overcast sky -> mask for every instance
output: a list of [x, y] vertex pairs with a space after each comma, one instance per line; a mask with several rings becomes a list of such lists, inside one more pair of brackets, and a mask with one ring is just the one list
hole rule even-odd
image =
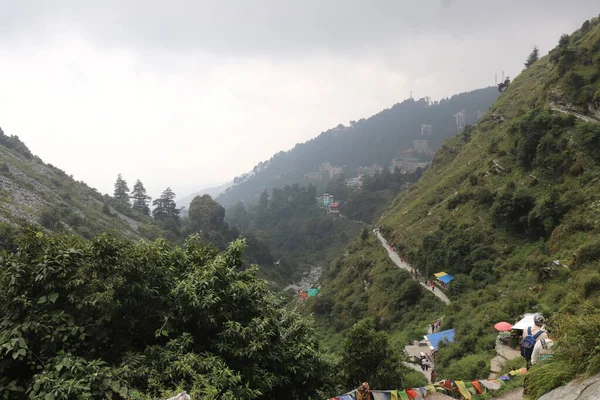
[[515, 76], [535, 43], [545, 55], [557, 42], [561, 33], [569, 33], [600, 12], [598, 0], [355, 0], [218, 0], [214, 1], [142, 0], [0, 0], [0, 125], [6, 133], [18, 135], [35, 154], [105, 193], [111, 193], [118, 172], [132, 185], [139, 177], [154, 198], [168, 185], [182, 198], [201, 187], [230, 180], [281, 150], [286, 150], [333, 126], [369, 116], [410, 96], [439, 98], [493, 84], [495, 72]]

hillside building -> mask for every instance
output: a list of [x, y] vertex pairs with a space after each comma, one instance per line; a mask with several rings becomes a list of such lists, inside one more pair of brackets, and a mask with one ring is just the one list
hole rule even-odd
[[432, 125], [422, 124], [421, 129], [421, 136], [424, 137], [430, 137], [432, 134]]
[[372, 177], [377, 174], [382, 172], [384, 167], [375, 163], [370, 166], [362, 166], [357, 168], [357, 175], [363, 175], [367, 176]]
[[429, 164], [426, 162], [422, 162], [419, 158], [415, 157], [404, 156], [400, 157], [397, 157], [392, 160], [389, 168], [392, 173], [396, 171], [397, 168], [402, 173], [410, 173], [415, 171], [419, 168], [424, 168]]
[[420, 153], [426, 153], [428, 149], [428, 141], [426, 140], [414, 140], [413, 143], [413, 145], [415, 152]]
[[342, 174], [344, 169], [343, 167], [337, 166], [332, 165], [330, 162], [324, 162], [326, 163], [322, 163], [319, 167], [319, 173], [322, 173], [321, 174], [329, 177], [329, 179], [332, 179]]
[[466, 110], [463, 110], [454, 115], [456, 122], [457, 132], [460, 132], [465, 128], [466, 124]]

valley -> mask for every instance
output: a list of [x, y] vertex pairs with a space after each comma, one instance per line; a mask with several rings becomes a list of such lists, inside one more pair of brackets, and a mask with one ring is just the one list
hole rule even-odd
[[[0, 399], [168, 399], [325, 399], [346, 400], [411, 399], [590, 399], [600, 396], [600, 183], [600, 17], [594, 17], [571, 34], [561, 36], [555, 48], [541, 58], [534, 48], [522, 72], [505, 86], [477, 89], [437, 101], [409, 98], [370, 117], [341, 124], [264, 161], [226, 184], [178, 198], [169, 187], [152, 200], [139, 178], [130, 191], [126, 177], [118, 174], [113, 195], [103, 194], [33, 154], [17, 136], [0, 133]], [[526, 316], [538, 324], [533, 314], [541, 314], [550, 344], [531, 360], [521, 356], [518, 344], [525, 337], [516, 324]]]

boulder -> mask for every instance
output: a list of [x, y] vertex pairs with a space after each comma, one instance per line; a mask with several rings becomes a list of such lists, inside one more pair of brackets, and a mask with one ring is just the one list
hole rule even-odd
[[566, 385], [558, 388], [542, 396], [537, 400], [595, 400], [600, 399], [600, 375], [596, 375], [586, 379], [573, 381]]

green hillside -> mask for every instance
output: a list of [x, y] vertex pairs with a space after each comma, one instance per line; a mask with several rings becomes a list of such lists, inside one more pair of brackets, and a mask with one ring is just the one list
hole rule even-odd
[[[306, 185], [310, 182], [308, 175], [319, 171], [319, 166], [326, 162], [344, 168], [344, 173], [353, 174], [358, 166], [371, 166], [374, 162], [383, 166], [388, 166], [393, 158], [414, 147], [413, 140], [428, 140], [428, 148], [436, 150], [447, 138], [457, 134], [456, 113], [464, 111], [465, 123], [474, 123], [481, 114], [486, 111], [499, 95], [495, 87], [489, 87], [460, 94], [434, 102], [427, 98], [415, 99], [409, 98], [368, 118], [363, 118], [358, 121], [351, 121], [350, 126], [339, 125], [322, 133], [309, 141], [297, 144], [292, 150], [278, 152], [271, 159], [258, 163], [251, 172], [235, 178], [232, 185], [216, 199], [227, 208], [242, 200], [247, 204], [257, 202], [264, 189], [268, 190], [294, 184]], [[423, 136], [421, 129], [423, 124], [430, 125], [431, 131]], [[318, 190], [319, 194], [324, 188], [320, 185]], [[318, 181], [325, 186], [328, 182]]]
[[[533, 394], [540, 394], [581, 374], [591, 374], [600, 370], [600, 315], [597, 311], [600, 304], [600, 134], [600, 19], [585, 22], [580, 31], [561, 37], [559, 46], [519, 75], [475, 127], [447, 141], [436, 154], [432, 166], [415, 185], [397, 196], [377, 224], [402, 257], [431, 278], [435, 272], [444, 271], [455, 276], [449, 287], [452, 303], [445, 312], [444, 327], [456, 329], [456, 343], [441, 348], [436, 367], [437, 376], [453, 379], [486, 378], [494, 344], [493, 323], [500, 321], [514, 321], [524, 312], [541, 312], [548, 318], [549, 332], [559, 340], [556, 356], [548, 363], [531, 371], [526, 381]], [[406, 283], [390, 276], [380, 265], [386, 255], [371, 239], [350, 246], [351, 262], [346, 255], [332, 266], [323, 281], [323, 298], [312, 305], [321, 324], [329, 329], [328, 318], [341, 317], [341, 333], [347, 324], [350, 290], [370, 279], [373, 290], [365, 287], [355, 293], [355, 303], [364, 298], [353, 318], [375, 317], [384, 323], [395, 301], [388, 294], [407, 290]], [[391, 322], [381, 326], [399, 338], [418, 338], [422, 331], [415, 331], [421, 319], [433, 320], [439, 316], [423, 305], [422, 298], [415, 307], [422, 312], [406, 321], [404, 315], [414, 315], [414, 306], [404, 303]]]
[[111, 197], [102, 195], [96, 190], [79, 181], [53, 165], [46, 164], [38, 157], [33, 155], [24, 143], [15, 136], [7, 136], [0, 128], [0, 223], [4, 229], [10, 230], [18, 226], [31, 225], [40, 225], [51, 231], [66, 230], [87, 238], [109, 231], [125, 237], [136, 238], [149, 237], [154, 238], [160, 235], [160, 229], [152, 218], [133, 211], [129, 206], [120, 203]]

